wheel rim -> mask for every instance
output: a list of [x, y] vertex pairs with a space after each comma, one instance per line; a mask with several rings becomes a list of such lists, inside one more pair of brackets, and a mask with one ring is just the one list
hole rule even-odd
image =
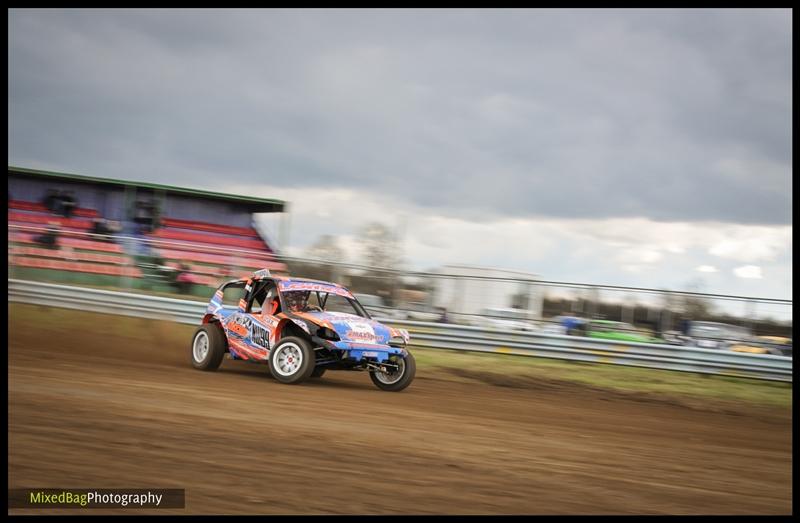
[[291, 376], [298, 372], [303, 362], [303, 356], [302, 351], [298, 345], [294, 343], [287, 343], [278, 348], [274, 360], [274, 370], [282, 376]]
[[402, 359], [397, 362], [397, 369], [393, 372], [383, 372], [378, 370], [374, 371], [374, 375], [378, 381], [382, 383], [387, 385], [391, 385], [397, 383], [403, 376], [405, 372], [405, 361], [406, 360]]
[[193, 356], [196, 362], [200, 363], [204, 361], [208, 353], [209, 349], [209, 341], [207, 333], [201, 331], [196, 335], [193, 345]]

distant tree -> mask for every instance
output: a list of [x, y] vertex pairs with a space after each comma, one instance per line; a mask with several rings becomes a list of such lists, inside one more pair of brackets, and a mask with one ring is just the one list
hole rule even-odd
[[711, 302], [704, 298], [684, 295], [683, 304], [683, 309], [685, 314], [689, 319], [698, 320], [703, 320], [709, 318], [713, 313], [713, 308]]
[[315, 243], [305, 250], [306, 258], [321, 260], [327, 262], [338, 263], [344, 261], [344, 250], [338, 245], [337, 238], [334, 236], [325, 234], [319, 237]]
[[[689, 319], [698, 320], [706, 319], [713, 314], [713, 305], [708, 299], [701, 296], [695, 296], [683, 295], [684, 305], [684, 311]], [[688, 283], [687, 287], [689, 291], [698, 293], [703, 291], [704, 284], [702, 278], [696, 278]]]
[[371, 222], [362, 228], [359, 234], [359, 238], [362, 245], [362, 253], [365, 264], [372, 267], [391, 268], [395, 268], [399, 259], [399, 255], [396, 251], [397, 238], [393, 231], [387, 226], [377, 222]]
[[684, 312], [683, 308], [684, 304], [681, 295], [669, 290], [661, 290], [662, 305], [662, 309], [674, 313], [682, 314]]

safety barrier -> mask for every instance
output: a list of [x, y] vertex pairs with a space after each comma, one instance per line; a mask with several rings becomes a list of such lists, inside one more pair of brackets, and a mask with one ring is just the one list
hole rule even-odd
[[[744, 353], [662, 344], [628, 342], [539, 333], [498, 331], [478, 327], [377, 318], [394, 327], [407, 329], [411, 334], [410, 348], [440, 349], [530, 356], [554, 359], [630, 366], [791, 382], [792, 378], [792, 357]], [[189, 324], [199, 324], [207, 303], [138, 294], [9, 279], [9, 301], [106, 313], [166, 320]]]

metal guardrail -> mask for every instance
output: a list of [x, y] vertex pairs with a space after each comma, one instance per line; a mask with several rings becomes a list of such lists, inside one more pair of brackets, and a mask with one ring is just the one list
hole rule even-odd
[[139, 294], [35, 282], [23, 280], [8, 279], [8, 297], [9, 301], [111, 314], [133, 316], [165, 320], [188, 324], [199, 324], [206, 307], [207, 303]]
[[532, 356], [563, 360], [613, 364], [630, 366], [791, 382], [792, 378], [792, 357], [755, 354], [672, 345], [618, 341], [561, 335], [521, 332], [508, 332], [465, 326], [393, 320], [386, 319], [387, 323], [409, 330], [412, 334], [411, 347], [458, 350]]
[[[409, 348], [441, 349], [531, 356], [562, 360], [610, 364], [780, 381], [792, 382], [792, 357], [743, 353], [681, 346], [617, 341], [550, 334], [499, 331], [477, 327], [377, 318], [387, 324], [406, 329], [412, 334]], [[188, 324], [198, 324], [206, 308], [206, 303], [138, 294], [9, 279], [9, 301], [75, 309], [111, 314], [126, 315], [172, 321]]]

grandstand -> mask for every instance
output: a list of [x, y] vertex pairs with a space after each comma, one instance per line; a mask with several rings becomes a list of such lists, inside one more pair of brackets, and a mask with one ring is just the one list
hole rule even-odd
[[268, 268], [277, 273], [286, 273], [286, 266], [277, 259], [272, 240], [255, 227], [254, 214], [284, 212], [285, 203], [279, 200], [242, 196], [148, 183], [92, 177], [8, 166], [8, 208], [9, 276], [48, 281], [190, 293], [207, 297], [209, 287], [216, 287], [222, 280], [251, 272], [255, 269]]

